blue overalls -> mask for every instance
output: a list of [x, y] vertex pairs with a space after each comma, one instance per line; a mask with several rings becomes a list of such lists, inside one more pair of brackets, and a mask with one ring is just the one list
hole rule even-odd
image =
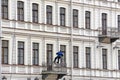
[[59, 63], [59, 61], [63, 55], [63, 53], [64, 52], [60, 51], [56, 53], [57, 55], [54, 60], [54, 64], [56, 61], [56, 59], [58, 59], [57, 63]]

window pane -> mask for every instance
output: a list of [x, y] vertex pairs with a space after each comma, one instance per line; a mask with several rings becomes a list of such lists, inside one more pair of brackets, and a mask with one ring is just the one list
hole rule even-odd
[[103, 63], [103, 69], [107, 69], [107, 49], [102, 49], [102, 53]]
[[77, 68], [78, 68], [78, 46], [73, 46], [73, 63], [74, 61], [73, 66]]
[[47, 58], [47, 70], [52, 70], [52, 66], [53, 54], [53, 44], [47, 44], [47, 56], [46, 54]]
[[2, 18], [4, 19], [8, 19], [8, 0], [2, 0]]
[[8, 42], [9, 44], [8, 40], [2, 40], [2, 63], [4, 64], [8, 64]]
[[90, 11], [86, 11], [85, 14], [85, 21], [86, 29], [90, 29]]
[[39, 63], [38, 64], [39, 60], [39, 43], [33, 43], [33, 65], [38, 65]]
[[118, 15], [118, 32], [120, 32], [120, 15]]
[[118, 50], [118, 67], [120, 71], [120, 50]]
[[64, 57], [63, 55], [62, 62], [65, 64], [63, 65], [65, 68], [66, 64], [66, 45], [60, 45], [60, 49], [63, 53]]
[[32, 5], [32, 14], [33, 22], [38, 22], [38, 4], [34, 3]]
[[24, 19], [24, 2], [20, 1], [18, 1], [17, 4], [17, 8], [18, 20], [23, 21]]
[[61, 7], [60, 8], [60, 24], [61, 26], [65, 26], [65, 8]]
[[78, 10], [74, 9], [73, 10], [73, 27], [78, 27]]
[[24, 64], [24, 42], [20, 41], [18, 41], [18, 64]]
[[53, 6], [47, 5], [46, 9], [47, 7], [46, 11], [47, 10], [46, 12], [47, 16], [47, 24], [52, 24], [52, 7]]
[[107, 14], [106, 13], [102, 13], [102, 34], [105, 35], [107, 34]]
[[86, 47], [86, 68], [91, 68], [91, 48], [90, 47]]

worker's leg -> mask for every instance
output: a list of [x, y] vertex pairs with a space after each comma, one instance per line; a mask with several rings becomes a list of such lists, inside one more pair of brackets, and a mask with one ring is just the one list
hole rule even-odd
[[54, 64], [56, 61], [57, 58], [58, 60], [58, 56], [56, 56], [54, 60]]
[[59, 63], [59, 62], [61, 58], [62, 57], [58, 56], [58, 60], [57, 63]]

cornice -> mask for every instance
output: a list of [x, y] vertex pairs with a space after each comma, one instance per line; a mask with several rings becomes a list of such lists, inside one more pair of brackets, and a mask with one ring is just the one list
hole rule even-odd
[[[3, 31], [3, 34], [11, 34], [11, 35], [15, 34], [17, 36], [25, 36], [38, 37], [43, 38], [56, 39], [58, 38], [64, 40], [69, 40], [70, 42], [71, 38], [71, 34], [63, 33], [50, 32], [42, 31], [38, 31], [32, 30], [22, 29], [16, 28], [15, 33], [13, 29], [14, 28], [7, 28], [8, 30]], [[73, 40], [76, 41], [92, 42], [95, 42], [95, 38], [97, 38], [93, 36], [79, 35], [72, 35], [74, 36]], [[89, 37], [93, 37], [91, 38], [89, 40]]]
[[[101, 9], [99, 8], [104, 9], [110, 9], [111, 11], [111, 8], [118, 10], [120, 10], [120, 8], [114, 7], [109, 6], [111, 7], [107, 6], [104, 6], [100, 4], [103, 3], [107, 4], [107, 3], [111, 4], [120, 5], [120, 2], [109, 1], [105, 1], [99, 0], [101, 1], [98, 0], [99, 2], [98, 1], [99, 5], [96, 5], [94, 1], [93, 4], [91, 4], [83, 2], [72, 2], [73, 7], [75, 5], [83, 7], [88, 7], [89, 6], [91, 8], [96, 8]], [[60, 1], [56, 0], [45, 0], [47, 1], [59, 3], [66, 4], [70, 5], [71, 4], [70, 1], [58, 0]]]

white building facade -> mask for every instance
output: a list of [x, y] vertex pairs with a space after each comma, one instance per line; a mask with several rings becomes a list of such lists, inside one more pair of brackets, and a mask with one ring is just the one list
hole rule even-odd
[[[42, 72], [49, 62], [51, 64], [56, 56], [56, 51], [62, 50], [64, 53], [63, 61], [67, 70], [67, 75], [58, 80], [120, 80], [120, 42], [119, 38], [120, 24], [120, 0], [2, 0], [2, 38], [2, 76], [5, 76], [9, 80], [42, 80]], [[117, 40], [113, 40], [102, 42], [101, 39], [99, 41], [99, 35], [104, 35], [109, 36], [118, 37]]]

